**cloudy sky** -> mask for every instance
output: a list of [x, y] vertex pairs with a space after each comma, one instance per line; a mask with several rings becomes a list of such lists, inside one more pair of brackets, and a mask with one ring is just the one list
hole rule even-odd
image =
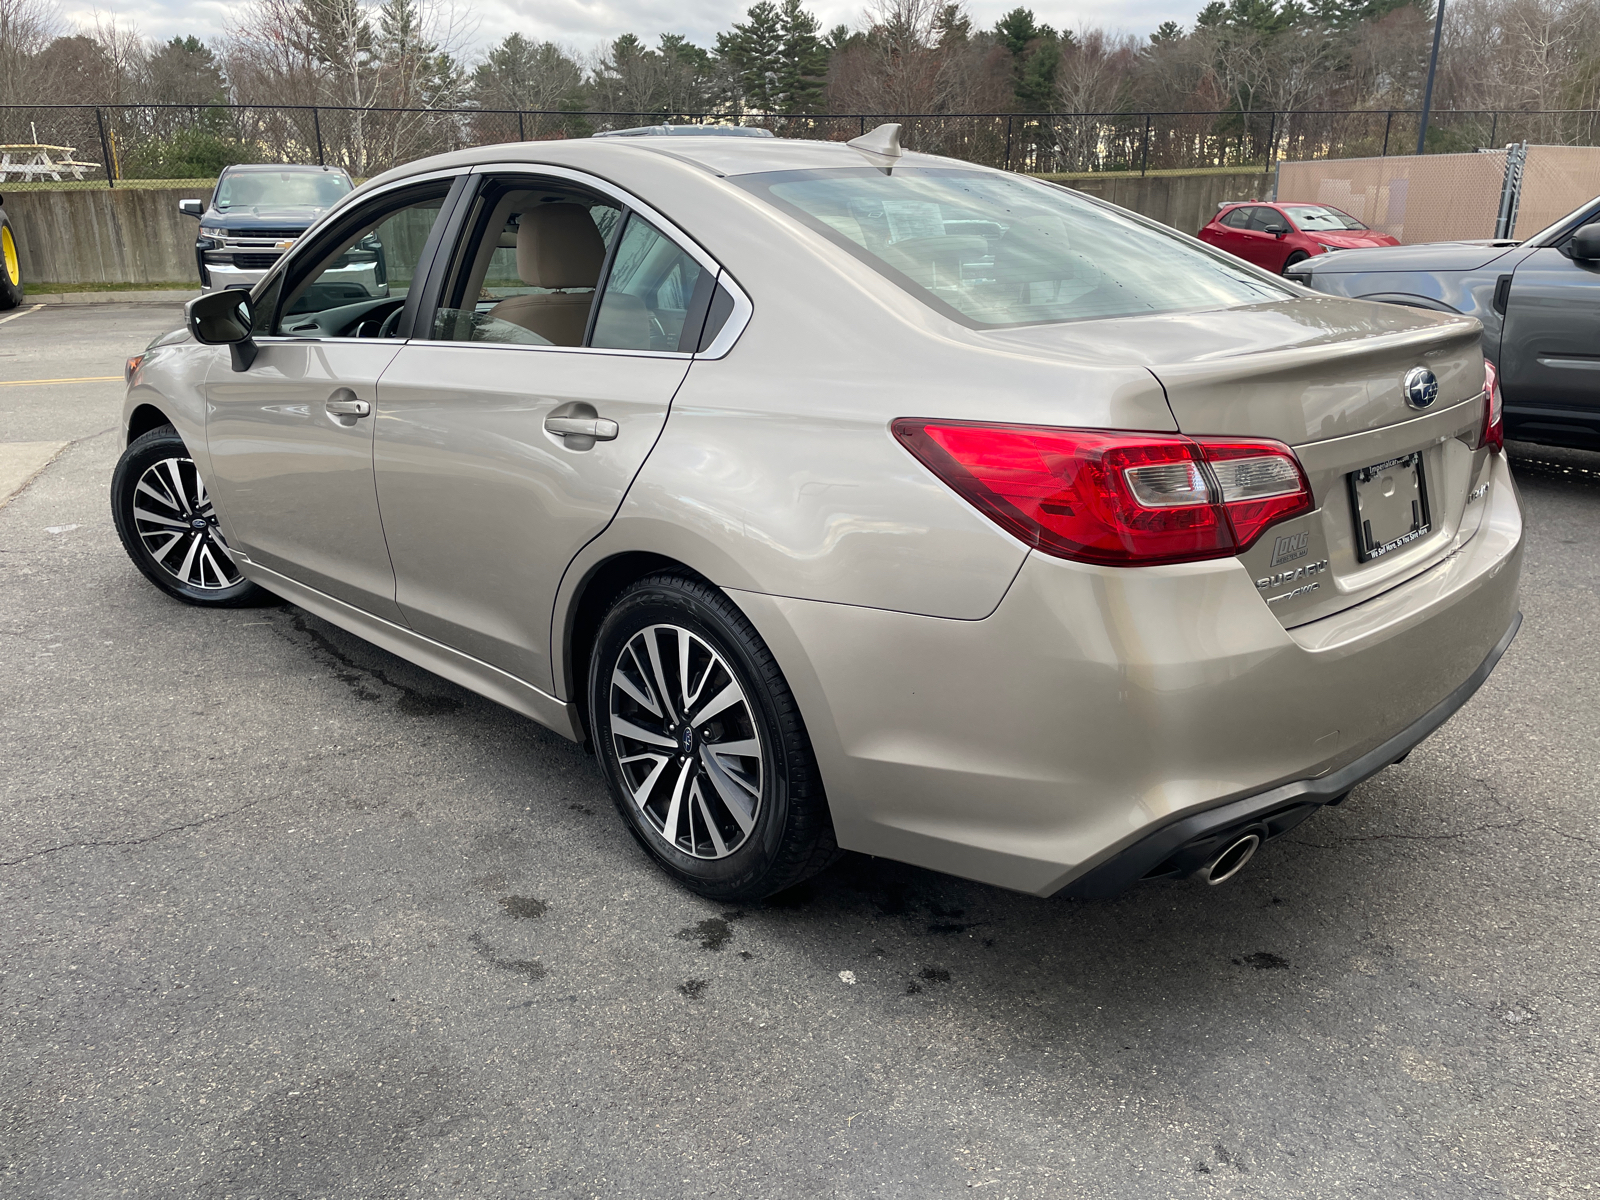
[[[473, 29], [468, 48], [482, 48], [513, 32], [557, 42], [585, 53], [622, 33], [632, 31], [652, 41], [663, 32], [683, 33], [699, 44], [711, 46], [716, 33], [739, 19], [752, 0], [550, 0], [455, 0]], [[238, 12], [242, 4], [208, 0], [64, 0], [63, 9], [78, 24], [93, 24], [95, 12], [135, 26], [142, 34], [163, 39], [190, 33], [207, 40], [223, 32], [229, 14]], [[1109, 0], [1094, 4], [1060, 0], [1040, 0], [1032, 6], [1039, 20], [1064, 29], [1090, 23], [1144, 35], [1168, 18], [1187, 25], [1205, 0]], [[861, 0], [822, 0], [808, 5], [827, 29], [840, 23], [861, 25]], [[976, 25], [986, 28], [1022, 0], [975, 0], [968, 4]]]

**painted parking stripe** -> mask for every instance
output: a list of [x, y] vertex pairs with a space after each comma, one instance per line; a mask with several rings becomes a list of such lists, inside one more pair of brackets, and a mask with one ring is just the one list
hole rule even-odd
[[38, 311], [47, 306], [41, 303], [33, 306], [21, 312], [14, 313], [6, 317], [0, 318], [0, 324], [17, 319], [22, 316]]
[[9, 381], [0, 382], [0, 387], [50, 385], [68, 384], [77, 383], [123, 381], [123, 375], [114, 376], [90, 377]]

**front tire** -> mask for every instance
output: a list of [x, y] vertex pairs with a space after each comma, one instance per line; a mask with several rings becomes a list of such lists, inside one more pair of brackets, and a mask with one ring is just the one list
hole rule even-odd
[[1280, 274], [1286, 274], [1290, 269], [1307, 260], [1311, 256], [1304, 251], [1297, 250], [1290, 255], [1285, 262]]
[[675, 574], [656, 574], [632, 585], [615, 600], [597, 635], [589, 671], [590, 724], [595, 748], [620, 813], [643, 848], [670, 874], [696, 893], [722, 901], [756, 901], [790, 887], [828, 866], [839, 854], [815, 761], [798, 707], [776, 661], [751, 624], [725, 594], [707, 583]]
[[111, 502], [114, 524], [126, 551], [140, 571], [161, 591], [186, 603], [207, 607], [243, 607], [277, 602], [273, 595], [244, 578], [227, 551], [210, 496], [179, 433], [169, 424], [135, 438], [122, 455], [112, 477]]
[[24, 297], [24, 290], [18, 251], [12, 226], [8, 218], [0, 213], [0, 311], [12, 309], [22, 304]]

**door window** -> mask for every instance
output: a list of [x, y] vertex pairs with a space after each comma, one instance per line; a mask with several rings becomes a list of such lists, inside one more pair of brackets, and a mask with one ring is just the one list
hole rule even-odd
[[666, 351], [695, 350], [699, 339], [699, 329], [686, 330], [692, 311], [704, 316], [703, 298], [709, 291], [709, 277], [699, 263], [638, 215], [630, 215], [610, 269], [590, 344], [598, 348]]
[[361, 337], [382, 338], [395, 337], [406, 298], [421, 271], [428, 238], [442, 210], [451, 181], [445, 180], [388, 200], [344, 221], [299, 260], [305, 266], [290, 265], [281, 288], [281, 299], [264, 292], [262, 297], [275, 311], [267, 320], [270, 333], [297, 338]]
[[607, 260], [624, 216], [620, 204], [565, 185], [541, 186], [539, 181], [526, 179], [488, 185], [477, 201], [430, 331], [432, 339], [522, 345], [584, 346], [593, 304]]
[[1222, 225], [1232, 228], [1244, 228], [1249, 220], [1250, 207], [1236, 207], [1228, 212], [1221, 220]]
[[1263, 207], [1255, 207], [1250, 210], [1249, 228], [1254, 231], [1267, 232], [1270, 226], [1288, 227], [1286, 221], [1275, 209]]

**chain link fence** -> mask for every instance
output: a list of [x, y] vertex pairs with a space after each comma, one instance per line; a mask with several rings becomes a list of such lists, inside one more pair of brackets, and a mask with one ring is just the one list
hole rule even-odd
[[[1415, 146], [1420, 113], [1408, 110], [1165, 113], [729, 116], [712, 114], [609, 113], [455, 109], [402, 109], [275, 106], [104, 105], [100, 106], [0, 106], [0, 186], [7, 190], [138, 186], [144, 181], [211, 180], [229, 163], [312, 163], [343, 167], [359, 180], [422, 156], [493, 143], [586, 137], [598, 131], [648, 124], [736, 123], [764, 127], [782, 136], [847, 141], [886, 121], [900, 122], [906, 147], [1016, 171], [1057, 174], [1135, 173], [1253, 166], [1265, 169], [1273, 162], [1393, 155]], [[1461, 152], [1525, 141], [1545, 145], [1594, 146], [1600, 131], [1600, 109], [1545, 112], [1434, 112], [1429, 119], [1429, 151]]]

